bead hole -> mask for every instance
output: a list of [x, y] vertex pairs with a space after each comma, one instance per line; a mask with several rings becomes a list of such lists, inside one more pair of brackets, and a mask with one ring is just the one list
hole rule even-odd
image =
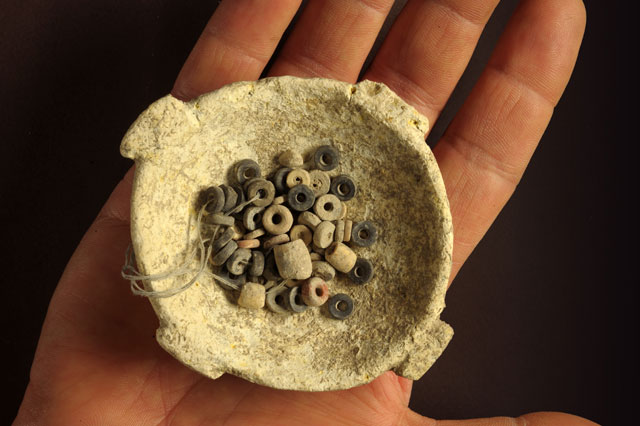
[[316, 288], [315, 292], [317, 296], [322, 297], [324, 294], [324, 292], [322, 288], [321, 287], [317, 287], [319, 288]]
[[256, 223], [260, 222], [262, 218], [262, 217], [261, 213], [256, 213], [253, 218], [253, 221]]
[[272, 218], [272, 223], [274, 224], [278, 224], [282, 222], [282, 216], [279, 214], [274, 214]]
[[349, 193], [349, 187], [347, 184], [343, 183], [338, 185], [337, 190], [340, 195], [345, 195]]
[[346, 301], [342, 300], [341, 300], [336, 304], [336, 308], [341, 311], [344, 312], [348, 309], [348, 304]]
[[302, 193], [298, 193], [296, 196], [296, 200], [301, 203], [306, 201], [306, 195]]
[[358, 234], [359, 238], [365, 240], [369, 238], [369, 233], [367, 230], [363, 229], [358, 232]]
[[296, 294], [294, 298], [294, 300], [295, 304], [300, 305], [302, 304], [302, 302], [300, 294]]
[[320, 157], [320, 163], [325, 166], [331, 163], [332, 158], [331, 155], [327, 154], [322, 154]]
[[334, 208], [333, 204], [329, 202], [324, 205], [324, 209], [327, 211], [332, 211]]
[[280, 294], [279, 294], [275, 297], [275, 301], [277, 305], [283, 306], [284, 304], [284, 297]]
[[266, 195], [266, 191], [263, 189], [259, 189], [257, 192], [258, 197], [261, 199], [265, 198]]
[[361, 273], [363, 272], [361, 268], [360, 267], [356, 267], [354, 270], [354, 275], [357, 277], [362, 277], [363, 274]]
[[256, 174], [255, 170], [251, 168], [247, 168], [243, 173], [244, 178], [247, 179], [252, 178], [256, 176]]
[[295, 180], [296, 184], [297, 182], [298, 184], [302, 182], [302, 178], [300, 177], [296, 177]]

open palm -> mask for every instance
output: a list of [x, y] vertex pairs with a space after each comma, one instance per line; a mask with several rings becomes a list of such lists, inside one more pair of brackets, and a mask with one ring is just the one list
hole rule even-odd
[[[450, 424], [425, 418], [408, 409], [412, 382], [388, 372], [369, 384], [345, 391], [315, 393], [274, 390], [226, 374], [215, 381], [193, 372], [169, 356], [156, 344], [154, 334], [158, 322], [147, 300], [132, 295], [119, 273], [129, 238], [129, 204], [133, 170], [129, 172], [115, 190], [75, 251], [52, 298], [31, 372], [31, 379], [15, 424], [184, 425], [218, 424], [233, 425], [339, 424], [378, 425]], [[434, 149], [448, 193], [454, 224], [453, 278], [513, 192], [545, 128], [573, 69], [585, 25], [584, 5], [578, 0], [522, 0], [484, 71], [468, 99]], [[468, 62], [479, 37], [498, 0], [409, 0], [363, 78], [383, 82], [434, 122], [444, 106]], [[218, 7], [180, 73], [172, 94], [185, 100], [235, 81], [258, 79], [299, 6], [301, 0], [225, 0]], [[394, 0], [310, 0], [268, 74], [333, 78], [354, 83]], [[526, 414], [527, 424], [585, 424], [591, 422], [558, 413]], [[474, 424], [511, 424], [512, 419], [487, 419], [459, 422]]]

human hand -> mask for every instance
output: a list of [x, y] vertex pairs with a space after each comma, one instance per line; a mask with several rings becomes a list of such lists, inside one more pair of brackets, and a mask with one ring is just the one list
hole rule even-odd
[[[119, 273], [129, 238], [129, 206], [132, 170], [116, 188], [70, 260], [51, 301], [32, 368], [31, 380], [15, 424], [210, 424], [384, 424], [429, 425], [437, 423], [407, 409], [412, 382], [388, 372], [369, 384], [345, 391], [315, 393], [273, 390], [227, 375], [213, 381], [186, 368], [161, 349], [153, 337], [158, 322], [147, 300], [132, 296]], [[453, 277], [489, 227], [514, 190], [546, 126], [571, 73], [585, 26], [584, 6], [577, 0], [522, 0], [476, 86], [434, 150], [447, 188], [455, 228]], [[410, 0], [396, 21], [364, 78], [384, 82], [434, 123], [462, 73], [497, 0]], [[172, 93], [186, 100], [234, 81], [258, 79], [301, 0], [226, 0], [221, 3], [180, 73]], [[393, 0], [310, 0], [269, 72], [274, 75], [333, 78], [354, 83]], [[557, 413], [538, 413], [525, 416], [528, 425], [555, 424], [588, 424], [584, 420]], [[512, 424], [510, 419], [469, 420], [467, 424]]]

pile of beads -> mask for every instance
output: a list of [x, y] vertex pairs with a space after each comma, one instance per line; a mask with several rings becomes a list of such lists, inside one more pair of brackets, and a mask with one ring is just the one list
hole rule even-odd
[[353, 310], [353, 301], [347, 294], [335, 294], [330, 299], [329, 284], [335, 277], [337, 272], [346, 274], [354, 283], [361, 285], [370, 281], [373, 275], [373, 264], [368, 260], [357, 256], [352, 247], [368, 247], [377, 240], [377, 229], [371, 221], [354, 222], [347, 218], [347, 202], [356, 195], [357, 185], [347, 174], [330, 177], [327, 172], [336, 168], [340, 160], [340, 153], [329, 144], [317, 148], [306, 168], [302, 155], [294, 150], [284, 151], [277, 160], [281, 166], [270, 179], [263, 178], [260, 166], [254, 160], [246, 159], [236, 163], [233, 169], [234, 183], [209, 187], [200, 194], [199, 204], [204, 207], [203, 223], [213, 228], [210, 262], [221, 286], [228, 289], [240, 290], [237, 305], [255, 310], [266, 306], [275, 313], [298, 313], [328, 302], [329, 312], [334, 318], [343, 319], [349, 316]]

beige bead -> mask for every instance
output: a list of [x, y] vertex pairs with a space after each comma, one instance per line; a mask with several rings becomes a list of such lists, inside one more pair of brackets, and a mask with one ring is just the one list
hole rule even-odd
[[331, 183], [329, 175], [325, 172], [321, 170], [311, 170], [309, 173], [310, 178], [310, 182], [309, 186], [312, 188], [313, 192], [316, 197], [329, 193]]
[[281, 205], [285, 203], [286, 199], [284, 195], [280, 195], [280, 196], [275, 197], [272, 203], [274, 205]]
[[272, 237], [268, 239], [264, 242], [263, 247], [265, 251], [280, 244], [288, 243], [290, 240], [290, 238], [288, 234], [280, 234]]
[[316, 228], [313, 235], [313, 242], [316, 246], [322, 248], [326, 248], [330, 246], [334, 239], [335, 226], [332, 222], [326, 221], [322, 221]]
[[311, 212], [305, 211], [300, 214], [298, 218], [298, 223], [306, 226], [312, 230], [315, 230], [316, 228], [322, 221], [318, 216]]
[[345, 220], [344, 237], [344, 242], [349, 242], [351, 239], [351, 234], [353, 225], [353, 221], [349, 220]]
[[283, 205], [272, 205], [266, 209], [263, 215], [262, 224], [265, 230], [271, 234], [276, 235], [287, 233], [291, 229], [294, 220], [291, 211]]
[[345, 221], [343, 220], [337, 220], [335, 224], [334, 241], [335, 242], [343, 242], [345, 233]]
[[310, 257], [312, 261], [312, 262], [316, 261], [320, 261], [324, 258], [323, 257], [321, 254], [314, 252], [310, 252]]
[[288, 173], [285, 181], [288, 188], [292, 188], [297, 185], [301, 184], [306, 185], [310, 185], [310, 179], [309, 172], [300, 168], [296, 168], [298, 169], [294, 169]]
[[237, 241], [237, 244], [239, 248], [243, 248], [247, 249], [258, 248], [260, 245], [260, 241], [257, 239], [248, 239], [250, 240], [244, 239], [246, 240], [241, 240]]
[[242, 287], [237, 303], [239, 306], [250, 309], [259, 309], [264, 307], [265, 301], [265, 289], [263, 285], [256, 283], [248, 282], [242, 286]]
[[315, 243], [312, 243], [312, 251], [320, 255], [320, 256], [324, 256], [326, 249], [324, 248], [318, 247], [320, 246], [315, 245]]
[[301, 285], [304, 281], [305, 280], [296, 280], [290, 279], [285, 281], [285, 286], [288, 288], [297, 287]]
[[346, 218], [347, 212], [347, 204], [343, 201], [341, 202], [342, 210], [341, 214], [339, 218], [340, 220], [344, 220]]
[[312, 275], [322, 278], [325, 281], [330, 281], [334, 279], [336, 274], [335, 268], [325, 261], [317, 260], [319, 261], [312, 261]]
[[342, 243], [335, 243], [335, 242], [329, 246], [325, 252], [325, 259], [337, 270], [344, 273], [348, 273], [355, 265], [358, 256], [349, 247]]
[[313, 209], [315, 214], [321, 219], [325, 221], [330, 221], [339, 219], [342, 213], [342, 203], [335, 195], [331, 194], [326, 194], [317, 198], [314, 205]]
[[304, 303], [308, 306], [321, 306], [329, 299], [329, 290], [327, 284], [322, 278], [316, 277], [312, 277], [302, 283], [301, 291], [301, 295]]
[[292, 149], [285, 151], [279, 156], [278, 160], [279, 164], [285, 167], [296, 168], [302, 167], [304, 161], [302, 155], [298, 152]]
[[273, 248], [274, 257], [280, 277], [287, 279], [303, 280], [309, 278], [312, 272], [312, 266], [310, 256], [305, 244], [302, 240], [296, 240], [288, 243], [277, 245]]
[[232, 239], [237, 241], [243, 238], [243, 236], [246, 232], [242, 224], [236, 221], [232, 228], [234, 232]]
[[256, 239], [264, 235], [265, 235], [265, 231], [263, 228], [259, 228], [246, 234], [243, 237], [244, 240], [249, 240]]
[[299, 239], [303, 240], [306, 246], [307, 245], [311, 244], [313, 238], [313, 234], [308, 227], [304, 225], [299, 224], [292, 227], [289, 233], [290, 239], [292, 241]]

